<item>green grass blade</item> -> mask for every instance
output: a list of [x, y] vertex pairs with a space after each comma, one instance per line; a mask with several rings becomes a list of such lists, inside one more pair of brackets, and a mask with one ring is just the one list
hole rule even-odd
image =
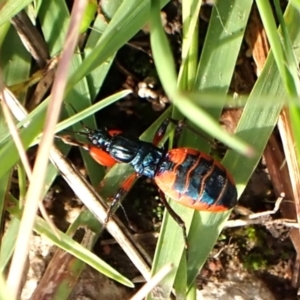
[[[154, 60], [161, 82], [168, 96], [179, 110], [183, 114], [197, 126], [235, 150], [248, 155], [251, 151], [247, 145], [241, 141], [231, 136], [220, 127], [216, 121], [203, 110], [192, 102], [187, 93], [177, 90], [177, 80], [174, 61], [166, 36], [161, 24], [158, 1], [153, 1], [151, 20], [151, 43]], [[239, 33], [234, 39], [242, 38], [242, 34]], [[244, 25], [247, 18], [244, 18]], [[239, 11], [243, 10], [239, 6]], [[237, 17], [235, 13], [233, 17]]]
[[60, 248], [63, 249], [78, 258], [91, 266], [108, 277], [113, 278], [122, 284], [127, 285], [125, 286], [133, 287], [133, 285], [128, 279], [124, 277], [110, 266], [94, 254], [82, 246], [66, 235], [60, 234], [60, 240], [53, 234], [52, 230], [42, 219], [38, 219], [36, 225], [35, 229], [38, 233], [46, 236], [55, 244]]
[[[43, 126], [43, 122], [45, 115], [45, 111], [47, 104], [47, 99], [42, 104], [37, 107], [32, 113], [30, 113], [26, 120], [31, 120], [31, 125], [27, 128], [22, 128], [20, 131], [20, 135], [23, 142], [24, 147], [27, 148], [31, 145], [37, 142], [35, 139], [42, 130]], [[6, 143], [3, 144], [0, 150], [0, 160], [2, 157], [3, 161], [2, 167], [0, 170], [0, 177], [10, 170], [12, 167], [19, 159], [18, 152], [12, 140], [6, 140]], [[102, 108], [115, 101], [120, 97], [128, 93], [128, 91], [124, 91], [117, 94], [107, 98], [103, 103], [101, 102], [92, 107], [88, 109], [88, 114], [96, 108], [96, 110], [102, 107]], [[60, 128], [59, 127], [58, 131], [63, 129], [64, 126]], [[7, 156], [10, 159], [6, 159]], [[83, 115], [86, 113], [84, 111]]]
[[0, 256], [0, 274], [5, 271], [11, 259], [15, 246], [15, 240], [16, 240], [19, 228], [20, 222], [17, 218], [12, 218], [4, 235], [1, 243]]
[[[47, 237], [49, 239], [56, 245], [60, 248], [63, 249], [78, 258], [91, 266], [108, 277], [113, 278], [122, 284], [127, 285], [125, 286], [133, 287], [133, 284], [127, 279], [94, 254], [76, 242], [70, 237], [58, 230], [59, 238], [53, 232], [52, 228], [41, 218], [37, 216], [34, 228], [36, 232]], [[15, 207], [16, 208], [10, 208], [8, 209], [11, 214], [17, 218], [20, 218], [21, 214], [21, 211]]]
[[[281, 11], [279, 7], [279, 3], [274, 6], [278, 8], [276, 9], [278, 18], [279, 16], [279, 21], [281, 21], [283, 32], [283, 43], [281, 42], [280, 32], [277, 31], [277, 27], [276, 22], [273, 16], [273, 12], [270, 3], [266, 1], [258, 0], [257, 4], [266, 32], [279, 72], [284, 83], [285, 88], [288, 95], [293, 96], [297, 95], [297, 89], [299, 92], [299, 88], [297, 88], [298, 83], [297, 66], [296, 64], [293, 68], [295, 72], [290, 73], [290, 69], [289, 58], [293, 57], [290, 52], [292, 50], [290, 46], [284, 47], [284, 43], [287, 44], [289, 40], [286, 32], [286, 28], [282, 18]], [[292, 80], [291, 75], [293, 73], [296, 80]], [[288, 52], [285, 51], [288, 50]]]
[[[0, 50], [1, 60], [1, 69], [3, 73], [3, 77], [6, 85], [9, 86], [19, 83], [28, 79], [31, 65], [30, 62], [30, 56], [28, 52], [24, 47], [21, 41], [14, 28], [11, 26], [8, 31]], [[25, 98], [26, 94], [24, 93], [18, 97], [22, 103]]]
[[198, 18], [202, 1], [190, 0], [191, 1], [186, 1], [182, 8], [182, 21], [183, 25], [182, 32], [183, 37], [182, 40], [182, 61], [178, 77], [178, 84], [180, 89], [185, 90], [192, 90], [193, 86], [194, 79], [196, 75], [197, 62], [198, 58], [198, 47], [199, 49], [198, 40], [199, 29], [198, 22]]
[[121, 99], [125, 97], [131, 93], [131, 90], [124, 90], [120, 92], [119, 92], [108, 97], [91, 106], [71, 117], [59, 123], [56, 127], [56, 132], [59, 132], [77, 123], [90, 116], [104, 108]]
[[[67, 27], [70, 20], [70, 16], [68, 8], [64, 1], [43, 1], [39, 13], [44, 35], [52, 55], [57, 53], [62, 49], [65, 42], [67, 31]], [[70, 115], [74, 115], [74, 109], [80, 111], [90, 106], [92, 102], [91, 100], [89, 88], [85, 78], [84, 78], [74, 86], [69, 92], [65, 98], [65, 103], [71, 103], [72, 107], [67, 105], [65, 109]], [[86, 166], [88, 174], [91, 174], [91, 178], [96, 181], [100, 180], [101, 174], [103, 174], [103, 168], [100, 166], [95, 164], [86, 151], [81, 151], [82, 156]], [[74, 54], [72, 61], [72, 66], [70, 70], [71, 73], [76, 72], [77, 68], [82, 64], [82, 60], [80, 54]], [[90, 127], [96, 127], [94, 116], [91, 116], [85, 120], [85, 124]], [[78, 131], [78, 126], [81, 130], [82, 125], [76, 125], [73, 130]], [[54, 35], [56, 39], [52, 39]]]
[[[161, 23], [160, 8], [160, 4], [158, 0], [154, 1], [151, 1], [150, 33], [150, 38], [152, 50], [152, 53], [156, 67], [161, 83], [166, 93], [171, 101], [174, 102], [174, 97], [176, 97], [177, 85], [177, 79], [176, 68], [174, 58], [167, 38]], [[166, 67], [158, 67], [165, 64]]]
[[[176, 266], [182, 266], [179, 274], [173, 273], [168, 276], [159, 287], [163, 299], [167, 298], [170, 293], [176, 277], [176, 289], [182, 293], [183, 280], [185, 279], [181, 274], [186, 273], [188, 280], [185, 284], [186, 289], [190, 285], [194, 270], [198, 270], [205, 261], [222, 228], [222, 224], [228, 215], [224, 214], [220, 214], [198, 213], [172, 202], [170, 203], [176, 213], [180, 215], [185, 222], [188, 231], [190, 228], [189, 239], [190, 243], [188, 263], [186, 267], [182, 260], [186, 259], [183, 249], [183, 238], [181, 229], [167, 213], [165, 213], [159, 240], [156, 251], [154, 264], [152, 272], [154, 273], [158, 270], [165, 264], [171, 262]], [[223, 75], [216, 79], [214, 74], [209, 74], [202, 83], [202, 87], [200, 89], [200, 79], [195, 79], [195, 87], [207, 92], [205, 82], [207, 82], [207, 87], [222, 79], [222, 84], [217, 92], [213, 91], [217, 97], [225, 96], [231, 80], [241, 42], [243, 37], [243, 33], [251, 7], [251, 1], [247, 1], [242, 5], [231, 2], [231, 5], [226, 4], [213, 10], [212, 17], [209, 30], [206, 37], [205, 48], [203, 49], [199, 69], [209, 73], [209, 64], [216, 68], [215, 72]], [[177, 94], [175, 104], [185, 115], [197, 125], [205, 126], [204, 130], [207, 131], [207, 127], [213, 132], [213, 136], [218, 136], [215, 131], [220, 131], [221, 136], [220, 140], [228, 140], [228, 136], [221, 131], [216, 121], [209, 115], [205, 111], [201, 111], [193, 101], [188, 96], [186, 92], [187, 98]], [[229, 60], [228, 64], [229, 72], [223, 70], [221, 65], [210, 59], [209, 53], [213, 55], [212, 47], [214, 47], [214, 51], [218, 51], [218, 60], [223, 61]], [[164, 67], [169, 70], [171, 67], [162, 61], [155, 61], [157, 68]], [[213, 117], [218, 117], [222, 107], [216, 107], [212, 112]], [[244, 17], [240, 22], [236, 22], [236, 15], [241, 13]], [[192, 78], [179, 78], [189, 83]], [[151, 42], [159, 43], [160, 36]], [[222, 21], [226, 20], [226, 32], [224, 29], [224, 22], [220, 22], [220, 18]], [[243, 145], [239, 150], [245, 151], [246, 147]], [[155, 49], [156, 45], [153, 45], [153, 52], [160, 48]], [[199, 72], [198, 77], [203, 76]], [[147, 299], [153, 299], [149, 295]], [[215, 36], [217, 31], [219, 35]], [[161, 74], [165, 74], [163, 70]], [[215, 43], [213, 42], [219, 38]]]
[[98, 5], [96, 0], [90, 0], [92, 1], [88, 1], [85, 12], [83, 18], [81, 22], [80, 33], [83, 33], [88, 30], [92, 21], [94, 21], [94, 17], [97, 11], [97, 7]]
[[[113, 61], [114, 57], [114, 56], [108, 58], [104, 63], [100, 65], [96, 68], [89, 74], [86, 77], [89, 89], [91, 95], [91, 99], [95, 99], [101, 88], [104, 81]], [[91, 32], [87, 41], [86, 45], [84, 49], [84, 57], [87, 57], [93, 50], [96, 46], [101, 36], [107, 25], [101, 16], [98, 16], [95, 21]]]
[[[43, 278], [41, 279], [38, 288], [34, 291], [34, 296], [37, 300], [41, 295], [45, 289], [52, 288], [52, 299], [67, 299], [73, 290], [79, 277], [85, 266], [84, 262], [68, 253], [60, 249], [57, 249], [54, 255], [49, 263], [45, 273], [43, 274]], [[78, 216], [68, 229], [66, 233], [67, 235], [72, 236], [75, 234], [78, 228], [85, 228], [85, 232], [81, 244], [86, 248], [90, 250], [92, 249], [99, 236], [97, 233], [100, 227], [99, 222], [95, 220], [89, 211], [83, 210]], [[55, 271], [58, 265], [60, 265], [63, 275], [59, 278], [56, 276]], [[53, 283], [54, 279], [56, 284]]]
[[[280, 28], [279, 32], [282, 36], [282, 41], [283, 51], [285, 56], [286, 72], [286, 80], [289, 87], [288, 90], [292, 92], [289, 96], [296, 97], [300, 95], [300, 88], [298, 83], [299, 79], [299, 73], [298, 62], [296, 58], [295, 51], [292, 45], [286, 24], [282, 12], [279, 1], [275, 0], [274, 3], [277, 17], [280, 23]], [[286, 21], [287, 20], [288, 16], [286, 16]]]
[[60, 54], [65, 41], [69, 20], [70, 15], [65, 1], [42, 1], [38, 14], [39, 21], [41, 25], [44, 37], [47, 43], [48, 48], [50, 57]]
[[6, 283], [4, 279], [4, 277], [2, 273], [0, 273], [0, 299], [7, 300], [13, 300], [15, 299], [12, 295], [11, 291], [7, 289]]
[[[13, 26], [2, 23], [9, 18], [13, 12], [16, 12], [16, 6], [14, 9], [14, 3], [18, 3], [21, 5], [18, 1], [13, 2], [9, 1], [1, 8], [0, 14], [2, 27], [0, 32], [1, 36], [1, 45], [0, 49], [1, 63], [1, 80], [3, 80], [5, 85], [13, 85], [28, 79], [31, 66], [31, 59], [28, 52], [23, 45]], [[11, 165], [2, 175], [1, 181], [0, 204], [0, 224], [4, 224], [2, 218], [5, 214], [4, 213], [5, 206], [7, 205], [6, 197], [9, 192], [12, 169], [19, 159], [18, 153], [16, 152], [15, 161], [9, 152], [4, 156], [3, 161], [9, 165]], [[9, 261], [10, 261], [14, 248], [15, 239], [14, 238], [19, 227], [13, 219], [8, 225], [7, 231], [9, 235], [6, 234], [1, 243], [0, 256], [1, 261], [0, 264], [1, 274]], [[0, 133], [1, 139], [7, 136], [8, 131], [5, 118], [1, 109]], [[24, 93], [18, 96], [21, 101], [25, 101], [26, 93]], [[10, 140], [13, 144], [11, 136]], [[22, 189], [19, 193], [22, 194]]]
[[[289, 10], [284, 19], [282, 13], [279, 1], [274, 1], [276, 11], [280, 24], [280, 31], [282, 34], [282, 42], [283, 46], [284, 54], [286, 58], [286, 66], [287, 70], [286, 75], [287, 76], [286, 81], [289, 86], [288, 91], [293, 91], [289, 95], [294, 98], [298, 98], [298, 105], [299, 103], [300, 88], [299, 81], [299, 51], [297, 47], [293, 47], [290, 38], [286, 23], [288, 23], [292, 20], [299, 19], [299, 9]], [[298, 157], [300, 157], [300, 136], [299, 132], [300, 124], [300, 116], [299, 107], [293, 103], [290, 102], [289, 109], [290, 123], [294, 134], [293, 137], [295, 141], [296, 149], [298, 153]]]
[[[70, 77], [69, 84], [69, 88], [73, 86], [82, 78], [88, 74], [98, 66], [105, 62], [110, 57], [114, 55], [117, 50], [127, 42], [130, 38], [134, 36], [147, 21], [149, 17], [149, 10], [150, 0], [143, 1], [135, 0], [136, 1], [128, 0], [124, 0], [108, 25], [97, 45], [93, 50], [86, 58], [74, 74]], [[165, 0], [161, 2], [161, 7], [169, 1]]]
[[[231, 150], [229, 150], [223, 161], [224, 166], [232, 173], [237, 184], [239, 194], [241, 194], [245, 187], [260, 158], [271, 133], [275, 125], [282, 106], [282, 101], [274, 102], [272, 107], [268, 106], [264, 107], [260, 105], [264, 95], [271, 97], [284, 97], [284, 90], [281, 79], [272, 54], [270, 54], [263, 70], [249, 97], [247, 104], [245, 107], [236, 132], [239, 137], [252, 145], [255, 149], [256, 153], [255, 157], [245, 159], [245, 157]], [[198, 269], [193, 267], [199, 264], [196, 254], [194, 258], [189, 263], [190, 269], [188, 282], [190, 286], [198, 273]], [[299, 22], [296, 17], [290, 24], [288, 28], [293, 45], [299, 44], [300, 35], [298, 31], [294, 30], [294, 26], [295, 22]], [[214, 230], [219, 230], [223, 227], [221, 222], [218, 229], [207, 228], [206, 234], [214, 235]], [[199, 239], [200, 233], [198, 229], [191, 232], [195, 239]], [[208, 246], [208, 239], [202, 239], [201, 249]], [[197, 229], [197, 223], [204, 220], [194, 219], [192, 225]], [[191, 250], [200, 255], [197, 249], [191, 246]], [[222, 220], [226, 219], [226, 216], [221, 216]], [[210, 249], [206, 249], [207, 255]]]
[[11, 18], [23, 9], [33, 1], [31, 0], [9, 0], [4, 2], [6, 3], [2, 6], [1, 5], [0, 16], [0, 26], [2, 26], [5, 22], [10, 21]]
[[300, 0], [292, 0], [289, 2], [293, 5], [294, 5], [295, 8], [299, 11], [300, 11]]
[[[105, 199], [109, 199], [116, 194], [121, 184], [124, 180], [128, 176], [133, 173], [132, 167], [127, 164], [117, 164], [109, 170], [106, 175], [103, 181], [105, 183], [103, 187], [100, 192], [101, 196]], [[152, 142], [153, 138], [156, 131], [163, 120], [170, 116], [171, 108], [169, 108], [140, 136], [140, 139], [145, 141]]]

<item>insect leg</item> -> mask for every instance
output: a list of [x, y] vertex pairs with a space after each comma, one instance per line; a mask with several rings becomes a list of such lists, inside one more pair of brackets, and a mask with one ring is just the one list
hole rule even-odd
[[59, 136], [60, 135], [55, 135], [55, 138], [57, 138], [64, 142], [65, 144], [74, 146], [84, 148], [82, 149], [88, 150], [88, 145], [79, 141], [75, 139], [69, 135]]
[[177, 120], [170, 118], [168, 118], [164, 120], [156, 132], [153, 140], [153, 144], [157, 146], [160, 143], [164, 136], [166, 132], [167, 128], [170, 123], [172, 123], [176, 126], [175, 131], [175, 139], [174, 143], [175, 145], [178, 144], [179, 137], [181, 136], [182, 131], [183, 127], [188, 126], [185, 124], [185, 120]]
[[156, 146], [160, 143], [164, 136], [166, 132], [168, 126], [170, 122], [169, 123], [169, 119], [165, 119], [157, 130], [154, 136], [153, 140], [153, 144]]
[[184, 241], [185, 241], [185, 248], [188, 249], [188, 241], [186, 227], [184, 222], [181, 218], [171, 207], [167, 201], [165, 196], [163, 192], [160, 190], [159, 189], [160, 193], [160, 198], [162, 202], [166, 208], [168, 212], [177, 224], [182, 228]]
[[216, 147], [215, 143], [206, 136], [190, 125], [186, 122], [186, 119], [177, 120], [172, 118], [168, 118], [164, 120], [164, 121], [160, 126], [157, 131], [155, 135], [153, 140], [153, 144], [157, 146], [161, 141], [165, 134], [168, 126], [171, 123], [175, 125], [175, 132], [173, 146], [177, 146], [182, 133], [183, 129], [186, 128], [192, 132], [200, 137], [205, 139], [211, 146], [215, 148]]
[[116, 210], [119, 204], [119, 203], [129, 190], [134, 183], [134, 182], [139, 176], [139, 174], [135, 173], [133, 173], [123, 181], [123, 182], [117, 193], [113, 199], [109, 207], [106, 218], [103, 224], [103, 228], [105, 228], [110, 219]]

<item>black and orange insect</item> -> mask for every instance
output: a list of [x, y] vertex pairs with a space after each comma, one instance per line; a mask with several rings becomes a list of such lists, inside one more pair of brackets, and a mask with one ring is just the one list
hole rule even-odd
[[[95, 160], [99, 163], [106, 166], [112, 166], [117, 162], [127, 163], [132, 166], [135, 172], [125, 180], [114, 198], [110, 207], [114, 207], [128, 191], [135, 179], [141, 176], [145, 176], [153, 179], [162, 193], [162, 201], [171, 215], [183, 229], [186, 243], [187, 243], [184, 221], [174, 212], [165, 199], [164, 194], [181, 204], [190, 208], [201, 211], [218, 212], [223, 212], [232, 208], [237, 204], [237, 192], [235, 184], [232, 177], [222, 164], [215, 160], [210, 156], [197, 150], [185, 147], [173, 149], [168, 151], [158, 147], [159, 144], [166, 132], [168, 126], [170, 122], [178, 124], [178, 121], [171, 119], [167, 119], [161, 124], [154, 137], [153, 143], [142, 141], [137, 138], [133, 138], [120, 131], [103, 129], [91, 130], [87, 130], [87, 132], [81, 132], [90, 142], [90, 144], [85, 144], [72, 140], [64, 141], [74, 145], [81, 146], [88, 151]], [[112, 209], [109, 209], [107, 220], [108, 221], [112, 214]]]

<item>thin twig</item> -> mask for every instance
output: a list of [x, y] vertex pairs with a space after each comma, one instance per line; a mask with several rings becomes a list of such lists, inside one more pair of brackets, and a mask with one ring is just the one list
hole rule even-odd
[[26, 198], [26, 205], [24, 209], [23, 216], [20, 223], [20, 228], [16, 242], [15, 250], [8, 275], [7, 284], [9, 290], [13, 291], [15, 298], [20, 285], [29, 247], [29, 242], [39, 201], [42, 196], [44, 183], [50, 150], [52, 146], [54, 133], [54, 128], [58, 120], [60, 112], [60, 108], [62, 103], [71, 60], [76, 46], [82, 17], [87, 3], [87, 0], [76, 0], [74, 4], [72, 12], [66, 40], [57, 72], [57, 76], [54, 82], [51, 95], [52, 99], [49, 104], [45, 123], [46, 125], [37, 155], [36, 162], [33, 170], [32, 181], [29, 186]]
[[283, 219], [270, 220], [265, 218], [266, 217], [271, 215], [277, 213], [283, 200], [284, 196], [285, 195], [281, 195], [276, 201], [273, 210], [270, 210], [251, 214], [244, 219], [230, 220], [226, 222], [224, 227], [238, 227], [251, 225], [256, 224], [260, 224], [265, 226], [272, 225], [280, 224], [291, 228], [299, 228], [299, 225], [296, 220], [283, 218]]

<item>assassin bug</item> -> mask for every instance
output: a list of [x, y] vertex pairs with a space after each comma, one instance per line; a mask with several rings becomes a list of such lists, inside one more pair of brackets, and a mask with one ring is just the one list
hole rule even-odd
[[87, 150], [96, 161], [102, 165], [111, 166], [118, 162], [126, 163], [132, 166], [135, 172], [126, 179], [122, 184], [112, 202], [104, 225], [108, 222], [113, 213], [114, 208], [128, 191], [136, 178], [143, 176], [154, 179], [161, 192], [161, 200], [177, 223], [182, 227], [186, 244], [187, 246], [187, 236], [184, 222], [171, 208], [165, 198], [165, 195], [169, 197], [183, 205], [199, 211], [219, 212], [223, 212], [232, 208], [237, 204], [237, 191], [232, 177], [226, 169], [217, 161], [210, 156], [197, 150], [185, 147], [173, 149], [168, 151], [158, 147], [158, 146], [166, 132], [169, 123], [174, 123], [178, 128], [183, 124], [178, 121], [169, 118], [164, 121], [157, 131], [154, 137], [153, 143], [142, 141], [136, 138], [132, 138], [120, 131], [110, 131], [106, 129], [88, 130], [85, 132], [78, 132], [89, 140], [92, 144], [86, 144], [75, 141], [71, 138], [61, 138], [67, 143], [82, 147]]

